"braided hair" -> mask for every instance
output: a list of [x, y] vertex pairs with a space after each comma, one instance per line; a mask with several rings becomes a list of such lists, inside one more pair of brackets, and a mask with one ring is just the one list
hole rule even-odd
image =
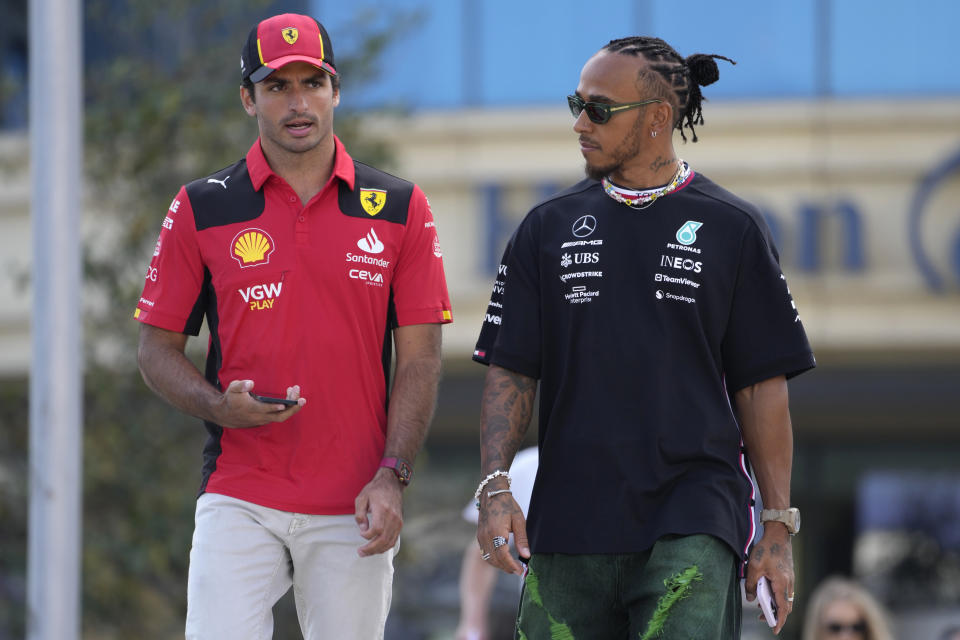
[[702, 109], [703, 98], [700, 87], [712, 84], [720, 77], [716, 58], [736, 64], [734, 60], [715, 54], [696, 54], [683, 58], [668, 44], [660, 38], [641, 36], [613, 39], [602, 50], [614, 53], [642, 57], [649, 63], [638, 75], [638, 82], [646, 85], [660, 98], [672, 104], [677, 114], [673, 127], [679, 129], [684, 143], [686, 139], [683, 129], [684, 125], [691, 130], [693, 143], [698, 141], [694, 126], [703, 124]]

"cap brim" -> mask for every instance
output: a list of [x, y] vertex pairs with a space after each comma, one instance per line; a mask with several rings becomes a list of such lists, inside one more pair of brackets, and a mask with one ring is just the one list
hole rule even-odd
[[249, 75], [249, 79], [255, 83], [267, 78], [273, 71], [293, 62], [305, 62], [313, 66], [326, 72], [332, 76], [336, 76], [337, 73], [334, 67], [320, 59], [301, 55], [292, 55], [278, 58], [267, 63]]

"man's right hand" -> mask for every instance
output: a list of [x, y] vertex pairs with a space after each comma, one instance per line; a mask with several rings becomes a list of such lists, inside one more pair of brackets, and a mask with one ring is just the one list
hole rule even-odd
[[216, 407], [217, 424], [229, 428], [247, 428], [259, 426], [272, 422], [283, 422], [299, 411], [306, 404], [306, 399], [300, 397], [300, 388], [298, 384], [287, 388], [286, 395], [287, 399], [298, 401], [296, 405], [289, 406], [261, 402], [253, 398], [250, 394], [254, 387], [254, 382], [250, 380], [234, 380], [228, 385]]
[[523, 576], [523, 566], [511, 555], [508, 543], [494, 548], [494, 539], [499, 536], [508, 542], [511, 532], [514, 536], [514, 543], [520, 556], [530, 558], [530, 552], [528, 543], [525, 518], [519, 505], [510, 493], [499, 494], [492, 497], [486, 496], [486, 492], [495, 489], [488, 485], [481, 496], [477, 538], [482, 554], [490, 554], [488, 563], [505, 572]]

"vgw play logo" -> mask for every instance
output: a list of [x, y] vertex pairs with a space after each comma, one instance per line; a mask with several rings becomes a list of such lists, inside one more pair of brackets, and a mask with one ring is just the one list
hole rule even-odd
[[909, 235], [911, 251], [917, 265], [929, 287], [934, 291], [942, 293], [960, 289], [960, 150], [924, 177], [920, 183], [911, 204], [909, 219]]

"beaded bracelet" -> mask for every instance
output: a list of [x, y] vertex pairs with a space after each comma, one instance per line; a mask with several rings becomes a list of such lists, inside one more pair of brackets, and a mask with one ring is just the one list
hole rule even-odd
[[507, 471], [501, 470], [496, 470], [485, 477], [480, 483], [475, 493], [474, 498], [475, 499], [477, 508], [479, 509], [479, 502], [482, 491], [488, 483], [498, 477], [506, 477], [509, 489], [511, 487], [512, 481]]

